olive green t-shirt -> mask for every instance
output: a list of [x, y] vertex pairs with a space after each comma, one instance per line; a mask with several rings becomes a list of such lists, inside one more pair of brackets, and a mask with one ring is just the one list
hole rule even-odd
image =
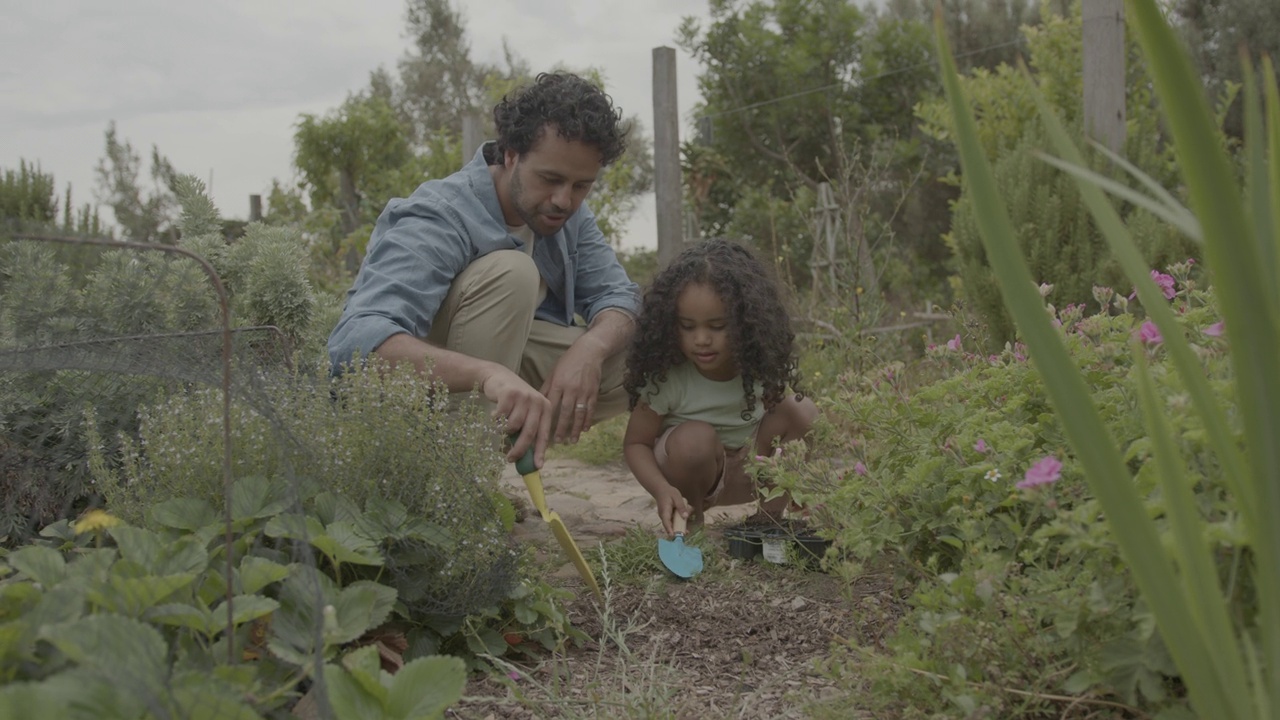
[[663, 418], [662, 431], [691, 420], [707, 422], [715, 428], [723, 445], [732, 450], [747, 444], [763, 416], [764, 410], [762, 398], [763, 386], [758, 383], [756, 389], [756, 404], [745, 421], [742, 414], [747, 405], [740, 375], [728, 381], [714, 381], [702, 376], [691, 362], [685, 362], [670, 369], [666, 381], [660, 384], [650, 383], [641, 395], [641, 399]]

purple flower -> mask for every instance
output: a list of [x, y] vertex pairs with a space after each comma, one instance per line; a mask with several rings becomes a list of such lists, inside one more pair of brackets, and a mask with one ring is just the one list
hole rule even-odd
[[1206, 335], [1213, 337], [1219, 337], [1223, 335], [1225, 326], [1224, 325], [1224, 321], [1219, 321], [1207, 327], [1202, 332]]
[[956, 333], [955, 337], [950, 340], [946, 343], [947, 348], [953, 351], [957, 351], [961, 350], [961, 335]]
[[858, 461], [855, 465], [853, 469], [856, 474], [864, 476], [868, 474], [868, 470], [862, 461]]
[[1145, 344], [1153, 345], [1162, 343], [1163, 339], [1159, 329], [1149, 320], [1143, 322], [1138, 331], [1138, 338]]
[[986, 444], [984, 439], [979, 439], [974, 446], [974, 450], [980, 453], [984, 454], [990, 451], [990, 447]]
[[1060, 473], [1062, 466], [1061, 462], [1052, 456], [1046, 456], [1039, 461], [1026, 471], [1024, 479], [1016, 484], [1016, 488], [1025, 489], [1057, 482], [1061, 477]]

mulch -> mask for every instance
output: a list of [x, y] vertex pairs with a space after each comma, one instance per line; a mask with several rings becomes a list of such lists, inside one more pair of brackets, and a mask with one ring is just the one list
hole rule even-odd
[[729, 561], [728, 571], [686, 582], [656, 575], [644, 584], [613, 585], [603, 608], [589, 595], [575, 599], [568, 607], [573, 623], [593, 639], [587, 644], [488, 676], [475, 675], [468, 684], [465, 700], [447, 713], [448, 718], [481, 720], [563, 718], [716, 718], [777, 719], [810, 717], [815, 705], [826, 707], [825, 717], [865, 717], [848, 687], [837, 687], [823, 667], [835, 648], [853, 642], [873, 645], [887, 633], [884, 625], [894, 622], [896, 613], [861, 613], [865, 602], [880, 608], [896, 606], [889, 575], [867, 575], [848, 585], [836, 575], [764, 564], [759, 561]]

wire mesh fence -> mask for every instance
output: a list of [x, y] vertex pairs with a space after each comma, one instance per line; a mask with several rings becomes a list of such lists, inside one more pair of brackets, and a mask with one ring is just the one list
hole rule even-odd
[[297, 369], [296, 329], [236, 324], [251, 284], [231, 278], [227, 289], [210, 263], [185, 250], [81, 238], [0, 237], [0, 684], [0, 717], [130, 718], [377, 717], [356, 709], [387, 669], [429, 705], [435, 679], [461, 674], [461, 663], [434, 656], [444, 637], [441, 628], [504, 599], [518, 580], [518, 555], [508, 532], [513, 511], [495, 487], [502, 461], [487, 413], [410, 374], [379, 368], [334, 378]]

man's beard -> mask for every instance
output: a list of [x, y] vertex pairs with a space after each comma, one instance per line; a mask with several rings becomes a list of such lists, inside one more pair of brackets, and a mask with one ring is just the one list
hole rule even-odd
[[[524, 188], [518, 170], [512, 173], [510, 186], [511, 198], [516, 213], [525, 224], [532, 229], [535, 234], [542, 237], [554, 235], [562, 225], [552, 228], [540, 220], [540, 215], [536, 207], [525, 207], [524, 202]], [[569, 216], [568, 211], [564, 215]]]

